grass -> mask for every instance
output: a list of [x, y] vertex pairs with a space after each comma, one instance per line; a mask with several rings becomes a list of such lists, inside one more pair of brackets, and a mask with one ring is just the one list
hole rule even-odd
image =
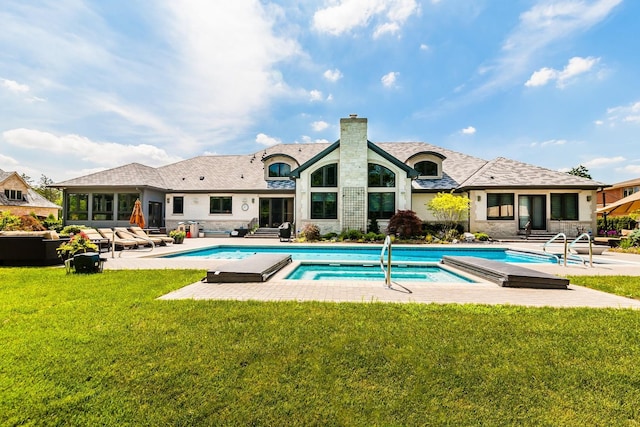
[[[637, 425], [640, 421], [640, 312], [624, 310], [525, 308], [512, 306], [324, 303], [207, 301], [159, 301], [158, 296], [204, 277], [204, 271], [107, 271], [99, 275], [65, 275], [62, 269], [2, 268], [0, 278], [0, 425], [428, 425]], [[597, 278], [604, 283], [615, 278]]]
[[586, 277], [582, 276], [571, 276], [569, 278], [571, 283], [610, 293], [635, 299], [640, 299], [640, 276], [590, 276]]

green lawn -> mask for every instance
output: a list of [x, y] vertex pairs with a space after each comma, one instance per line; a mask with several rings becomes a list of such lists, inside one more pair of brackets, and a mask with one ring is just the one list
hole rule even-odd
[[[346, 304], [281, 302], [159, 301], [156, 297], [204, 277], [203, 271], [107, 271], [99, 275], [65, 275], [63, 269], [0, 268], [0, 425], [419, 425], [638, 425], [640, 417], [640, 311], [621, 310], [526, 308], [505, 306], [356, 303]], [[599, 283], [610, 282], [615, 289], [617, 278], [598, 278]]]

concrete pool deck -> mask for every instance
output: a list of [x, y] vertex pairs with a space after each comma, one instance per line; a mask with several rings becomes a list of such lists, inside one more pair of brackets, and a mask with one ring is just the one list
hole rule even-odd
[[[615, 308], [640, 309], [640, 301], [614, 295], [570, 284], [569, 290], [555, 290], [512, 288], [503, 288], [491, 282], [479, 280], [472, 276], [478, 283], [465, 284], [457, 283], [399, 283], [410, 289], [411, 293], [406, 292], [401, 286], [394, 285], [391, 289], [386, 289], [382, 283], [357, 281], [323, 281], [285, 280], [286, 275], [299, 264], [294, 262], [272, 277], [268, 282], [235, 284], [193, 283], [159, 298], [162, 299], [207, 299], [232, 300], [354, 302], [390, 302], [504, 304], [530, 306]], [[184, 244], [156, 248], [152, 253], [144, 250], [129, 250], [122, 253], [102, 254], [108, 258], [104, 269], [195, 269], [208, 270], [213, 269], [229, 260], [199, 260], [158, 258], [159, 255], [220, 245], [295, 245], [295, 243], [284, 243], [271, 239], [219, 238], [195, 238], [186, 240]], [[602, 255], [593, 257], [594, 267], [573, 264], [566, 266], [551, 264], [525, 265], [532, 269], [562, 276], [591, 275], [619, 275], [640, 276], [640, 256], [605, 251]], [[502, 247], [541, 250], [543, 244], [526, 242], [487, 244], [493, 247]], [[471, 243], [472, 248], [480, 245]]]

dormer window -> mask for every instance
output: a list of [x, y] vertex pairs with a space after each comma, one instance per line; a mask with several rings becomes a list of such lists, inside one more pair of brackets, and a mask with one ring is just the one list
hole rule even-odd
[[414, 167], [415, 170], [418, 171], [420, 176], [429, 177], [438, 176], [438, 166], [435, 162], [431, 161], [421, 161], [416, 163]]
[[17, 200], [21, 201], [23, 200], [22, 191], [20, 190], [13, 190], [5, 189], [4, 192], [6, 197], [10, 200]]
[[278, 162], [280, 163], [274, 163], [268, 166], [268, 178], [285, 178], [289, 176], [291, 169], [290, 165], [286, 163]]

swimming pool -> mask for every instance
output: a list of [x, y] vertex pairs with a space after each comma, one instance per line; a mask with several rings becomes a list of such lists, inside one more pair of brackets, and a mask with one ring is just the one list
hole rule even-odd
[[[385, 275], [379, 266], [369, 265], [341, 264], [301, 263], [284, 279], [295, 280], [350, 280], [373, 281], [385, 283]], [[474, 283], [474, 281], [435, 265], [392, 265], [392, 280], [404, 282], [410, 281], [427, 282], [454, 283]]]
[[[379, 262], [382, 245], [364, 245], [360, 246], [350, 245], [308, 245], [288, 244], [275, 246], [218, 245], [201, 249], [165, 255], [163, 258], [204, 259], [242, 259], [250, 255], [258, 253], [274, 253], [291, 254], [293, 261], [352, 261]], [[438, 263], [444, 255], [457, 256], [472, 256], [512, 263], [542, 264], [557, 264], [557, 260], [554, 256], [509, 250], [505, 248], [483, 247], [478, 248], [442, 246], [393, 246], [392, 251], [393, 262], [417, 262], [424, 263], [429, 262]]]

